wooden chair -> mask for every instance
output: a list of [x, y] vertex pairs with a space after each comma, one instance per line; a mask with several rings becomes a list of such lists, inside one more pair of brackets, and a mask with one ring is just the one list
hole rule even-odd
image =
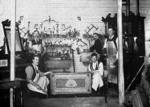
[[[16, 79], [12, 81], [9, 79], [1, 80], [0, 83], [0, 91], [2, 92], [6, 92], [4, 91], [11, 89], [9, 88], [13, 88], [13, 95], [14, 105], [17, 107], [23, 107], [23, 94], [22, 85], [24, 84], [25, 80], [20, 78], [16, 78]], [[4, 99], [9, 100], [9, 93], [8, 95], [3, 97]], [[7, 99], [5, 98], [8, 97]]]

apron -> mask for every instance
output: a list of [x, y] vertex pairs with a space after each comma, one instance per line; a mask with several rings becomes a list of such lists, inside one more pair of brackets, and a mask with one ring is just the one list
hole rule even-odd
[[[98, 88], [98, 87], [102, 87], [104, 85], [103, 82], [101, 75], [102, 74], [104, 74], [100, 72], [98, 73], [94, 73], [92, 77], [92, 87], [96, 92]], [[95, 68], [91, 62], [90, 67], [91, 71], [94, 70], [98, 70], [99, 65], [98, 62], [97, 60]], [[100, 61], [100, 63], [101, 63], [101, 62]]]
[[49, 81], [47, 77], [46, 76], [40, 77], [40, 73], [36, 71], [34, 67], [32, 66], [34, 65], [31, 65], [33, 69], [34, 73], [35, 74], [32, 74], [36, 76], [33, 76], [33, 82], [35, 82], [43, 89], [41, 90], [37, 89], [35, 86], [30, 83], [27, 84], [28, 89], [32, 91], [37, 92], [44, 94], [47, 94], [47, 87], [49, 83]]
[[107, 63], [108, 77], [108, 81], [113, 83], [117, 83], [118, 69], [117, 70], [116, 59], [116, 55], [118, 50], [116, 49], [116, 45], [115, 47], [114, 41], [108, 41], [107, 44], [108, 45], [107, 48], [107, 54], [108, 58], [107, 59]]

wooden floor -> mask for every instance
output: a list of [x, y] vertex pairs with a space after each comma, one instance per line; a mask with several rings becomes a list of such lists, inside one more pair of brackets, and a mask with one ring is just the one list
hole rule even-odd
[[118, 102], [117, 98], [109, 98], [108, 104], [107, 102], [106, 104], [103, 97], [75, 97], [73, 98], [50, 98], [42, 99], [36, 98], [26, 99], [25, 102], [24, 107], [120, 107], [118, 103]]
[[[28, 97], [29, 96], [24, 97], [23, 103], [23, 107], [120, 107], [118, 103], [118, 97], [117, 86], [113, 86], [109, 87], [109, 89], [108, 101], [106, 104], [105, 99], [105, 98], [100, 95], [96, 94], [92, 94], [78, 95], [71, 95], [65, 96], [67, 95], [63, 96], [65, 95], [49, 96], [48, 98]], [[5, 98], [3, 97], [2, 101], [0, 98], [0, 104], [4, 104], [6, 106], [4, 107], [9, 107], [9, 98]], [[3, 92], [4, 95], [9, 94], [9, 91], [5, 92]], [[21, 105], [18, 105], [18, 102], [15, 107], [21, 107]]]
[[68, 97], [62, 96], [58, 97], [57, 95], [57, 97], [41, 98], [28, 98], [24, 100], [24, 107], [121, 107], [118, 103], [118, 95], [117, 90], [116, 88], [118, 87], [111, 87], [113, 88], [109, 88], [109, 92], [108, 101], [109, 102], [105, 103], [105, 98], [101, 96], [97, 95], [92, 95], [92, 94], [80, 96], [77, 95], [69, 97], [68, 95]]

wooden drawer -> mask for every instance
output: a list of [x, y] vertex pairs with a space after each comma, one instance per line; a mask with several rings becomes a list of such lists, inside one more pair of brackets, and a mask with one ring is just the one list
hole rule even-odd
[[73, 60], [51, 60], [47, 61], [44, 61], [45, 67], [48, 69], [55, 69], [53, 68], [58, 69], [66, 69], [70, 68], [71, 65], [71, 61]]
[[51, 94], [74, 94], [87, 93], [91, 93], [91, 73], [54, 73], [50, 75], [51, 83], [50, 87], [51, 91]]

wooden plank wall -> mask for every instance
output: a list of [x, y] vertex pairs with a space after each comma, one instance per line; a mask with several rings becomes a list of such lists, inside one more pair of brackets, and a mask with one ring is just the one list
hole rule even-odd
[[[17, 0], [17, 12], [16, 16], [18, 21], [20, 16], [24, 16], [24, 18], [22, 22], [22, 26], [27, 28], [28, 21], [32, 22], [31, 23], [30, 26], [31, 30], [35, 24], [39, 24], [43, 21], [49, 18], [50, 15], [51, 17], [51, 18], [61, 23], [62, 23], [76, 27], [77, 21], [77, 17], [80, 16], [82, 20], [82, 24], [80, 28], [83, 30], [85, 30], [87, 26], [91, 25], [89, 24], [94, 24], [95, 26], [100, 28], [101, 32], [104, 33], [104, 24], [101, 20], [102, 15], [104, 17], [109, 13], [116, 13], [117, 9], [116, 6], [117, 1], [115, 0], [31, 0]], [[10, 0], [3, 0], [0, 4], [2, 11], [0, 14], [0, 22], [6, 19], [10, 19], [11, 17], [11, 11], [10, 4]], [[0, 25], [0, 38], [1, 42], [3, 38], [4, 33], [3, 35], [2, 25]]]
[[[112, 17], [117, 10], [116, 5], [117, 7], [117, 1], [115, 0], [31, 0], [17, 0], [17, 6], [16, 10], [17, 12], [16, 17], [18, 21], [20, 16], [24, 16], [21, 26], [27, 28], [28, 21], [30, 21], [30, 30], [32, 30], [33, 29], [35, 24], [39, 24], [43, 21], [48, 19], [50, 15], [52, 19], [57, 21], [61, 23], [69, 26], [70, 25], [76, 28], [78, 27], [77, 22], [78, 24], [77, 16], [81, 17], [81, 21], [79, 29], [80, 27], [81, 32], [85, 33], [84, 30], [91, 24], [95, 25], [98, 29], [99, 27], [100, 32], [104, 34], [105, 29], [104, 24], [101, 20], [102, 17], [106, 17], [108, 13], [112, 13]], [[11, 19], [11, 13], [10, 2], [9, 0], [5, 0], [0, 3], [0, 5], [3, 5], [3, 11], [0, 15], [1, 15], [0, 21], [4, 21], [6, 19]], [[86, 72], [87, 68], [87, 66], [84, 66], [82, 62], [80, 62], [80, 53], [79, 56], [75, 50], [75, 66], [76, 72]], [[3, 40], [4, 34], [3, 35], [2, 25], [0, 25], [0, 41], [4, 41]], [[2, 42], [1, 43], [2, 46]]]
[[[110, 12], [113, 16], [117, 11], [117, 0], [17, 0], [17, 6], [16, 10], [17, 12], [16, 17], [18, 21], [20, 16], [24, 16], [21, 26], [26, 28], [27, 30], [28, 22], [29, 20], [30, 22], [30, 30], [32, 30], [33, 29], [35, 24], [39, 24], [45, 20], [49, 20], [48, 19], [50, 15], [52, 19], [57, 21], [58, 22], [67, 26], [71, 25], [72, 27], [76, 28], [78, 27], [77, 22], [78, 24], [77, 16], [81, 17], [80, 27], [81, 32], [85, 33], [84, 30], [91, 24], [92, 24], [99, 28], [99, 30], [103, 35], [105, 30], [104, 24], [101, 20], [102, 17], [106, 17]], [[141, 15], [146, 17], [145, 24], [146, 36], [149, 35], [150, 30], [149, 26], [150, 22], [149, 14], [150, 8], [149, 3], [150, 5], [150, 0], [142, 0], [140, 3], [140, 11]], [[11, 19], [11, 15], [10, 0], [4, 0], [0, 2], [0, 22], [1, 22], [7, 19]], [[79, 72], [85, 72], [87, 69], [87, 67], [83, 65], [80, 61], [80, 55], [76, 54], [76, 51], [75, 53], [75, 59], [76, 71]], [[3, 44], [3, 39], [4, 35], [2, 27], [2, 25], [0, 25], [0, 46], [4, 45]], [[131, 9], [135, 14], [136, 12], [136, 0], [131, 0]]]

